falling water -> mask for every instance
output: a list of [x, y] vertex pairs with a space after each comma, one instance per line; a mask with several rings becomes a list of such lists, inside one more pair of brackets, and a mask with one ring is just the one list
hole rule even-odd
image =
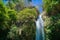
[[42, 14], [41, 16], [40, 14], [36, 22], [36, 40], [45, 40], [44, 35], [44, 27], [42, 18]]

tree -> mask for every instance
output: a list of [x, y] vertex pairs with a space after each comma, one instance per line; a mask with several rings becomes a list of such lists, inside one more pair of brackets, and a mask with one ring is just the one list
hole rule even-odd
[[8, 3], [6, 5], [9, 7], [7, 8], [14, 9], [17, 11], [20, 11], [23, 7], [24, 9], [24, 0], [15, 0], [17, 1], [13, 0], [8, 0]]
[[44, 4], [43, 6], [44, 10], [48, 13], [44, 13], [47, 14], [43, 17], [47, 17], [43, 19], [45, 20], [44, 23], [45, 21], [45, 26], [46, 36], [46, 40], [60, 40], [59, 35], [60, 37], [60, 30], [59, 32], [60, 28], [59, 25], [60, 27], [60, 20], [59, 22], [60, 18], [60, 0], [43, 0]]
[[17, 18], [16, 13], [15, 11], [9, 9], [4, 5], [2, 1], [0, 1], [0, 33], [1, 31], [0, 35], [0, 39], [2, 40], [6, 40], [8, 38], [6, 37], [8, 33], [10, 28], [11, 28], [11, 25], [13, 25], [12, 21], [15, 22]]

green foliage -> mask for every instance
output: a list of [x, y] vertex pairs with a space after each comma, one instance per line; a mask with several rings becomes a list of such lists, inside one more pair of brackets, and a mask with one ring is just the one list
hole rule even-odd
[[[21, 12], [17, 14], [20, 16], [18, 16], [20, 21], [27, 21], [31, 20], [34, 21], [37, 17], [37, 13], [35, 8], [29, 9], [30, 8], [26, 8], [24, 9], [21, 11], [19, 11]], [[33, 11], [32, 12], [32, 10], [33, 10]]]
[[12, 21], [15, 22], [17, 21], [17, 16], [15, 11], [13, 10], [8, 9], [1, 1], [0, 6], [0, 33], [1, 31], [0, 35], [0, 39], [3, 40], [8, 38], [6, 37], [8, 32], [11, 27], [11, 25], [13, 25]]
[[[2, 2], [0, 2], [0, 31], [1, 33], [0, 33], [0, 40], [35, 40], [35, 29], [37, 29], [35, 28], [35, 21], [37, 17], [37, 11], [36, 11], [36, 8], [25, 8], [23, 10], [21, 10], [19, 12], [15, 11], [14, 7], [17, 6], [15, 5], [16, 2], [14, 1], [14, 3], [11, 4], [10, 2], [9, 5], [8, 5], [9, 7], [6, 6]], [[11, 7], [10, 9], [9, 7]], [[22, 7], [22, 6], [21, 7]], [[13, 8], [13, 9], [12, 9]], [[22, 30], [21, 30], [22, 29]], [[21, 30], [21, 31], [20, 30]]]
[[[16, 27], [15, 24], [11, 26], [12, 27], [8, 30], [10, 30], [7, 35], [7, 39], [20, 40], [20, 39], [23, 40], [35, 40], [35, 34], [36, 36], [35, 31], [36, 29], [35, 24], [35, 20], [37, 16], [37, 13], [35, 8], [29, 9], [31, 8], [26, 8], [22, 10], [17, 14], [18, 20], [16, 20], [16, 21], [19, 26], [18, 28], [16, 24]], [[13, 18], [17, 18], [15, 16], [17, 15], [13, 14], [17, 12], [13, 12], [9, 11], [10, 14], [9, 17], [12, 18], [10, 19], [14, 21], [15, 19]], [[33, 10], [33, 11], [32, 12], [32, 10]], [[14, 16], [13, 17], [13, 15], [14, 15]], [[11, 16], [12, 17], [10, 17], [10, 16]], [[19, 23], [21, 24], [18, 24]]]
[[[21, 37], [22, 35], [21, 40], [35, 40], [35, 34], [36, 36], [35, 31], [36, 29], [35, 24], [35, 20], [37, 17], [37, 13], [35, 8], [29, 9], [31, 8], [26, 8], [24, 9], [18, 13], [19, 17], [18, 15], [18, 21], [19, 19], [20, 23], [22, 23], [20, 27], [22, 28], [22, 32]], [[33, 11], [32, 12], [32, 10], [33, 10]]]
[[14, 9], [16, 5], [12, 2], [8, 2], [6, 5], [8, 8], [13, 9]]
[[[46, 40], [60, 40], [59, 35], [60, 37], [60, 30], [59, 32], [60, 28], [60, 0], [43, 0], [44, 4], [43, 6], [44, 10], [48, 13], [45, 13], [49, 15], [46, 15], [45, 21], [43, 22], [45, 22], [45, 26], [46, 36]], [[48, 23], [48, 24], [47, 25], [47, 23]]]
[[8, 14], [10, 18], [10, 20], [15, 21], [17, 20], [17, 12], [13, 10], [9, 10], [8, 13]]
[[[4, 4], [0, 4], [0, 29], [4, 26], [7, 26], [8, 25], [7, 22], [9, 19], [8, 13], [7, 12], [5, 6], [2, 5]], [[5, 25], [5, 24], [6, 24], [7, 25]]]
[[[57, 14], [56, 16], [51, 16], [51, 17], [48, 17], [45, 19], [46, 22], [45, 23], [48, 22], [48, 24], [45, 24], [45, 31], [46, 31], [46, 40], [59, 40], [60, 39], [59, 36], [60, 36], [60, 31], [59, 30], [60, 30], [60, 19], [59, 19], [60, 18], [60, 14]], [[47, 21], [46, 21], [47, 20]]]
[[10, 9], [8, 9], [4, 6], [1, 4], [0, 5], [0, 25], [1, 27], [0, 28], [4, 27], [4, 28], [9, 26], [8, 22], [9, 24], [9, 21], [15, 21], [17, 19], [16, 12], [15, 12], [11, 10], [12, 11], [6, 11]]
[[[58, 10], [60, 11], [60, 10], [59, 10], [60, 9], [60, 0], [43, 0], [44, 3], [43, 8], [44, 8], [44, 10], [46, 10], [48, 12], [49, 15], [54, 14], [54, 13], [58, 13], [56, 11], [58, 11]], [[58, 8], [59, 8], [59, 9]]]
[[6, 6], [11, 9], [15, 9], [17, 11], [21, 11], [19, 9], [23, 8], [24, 6], [24, 0], [15, 0], [17, 1], [13, 0], [9, 0], [11, 1], [8, 0], [8, 3], [7, 2]]
[[10, 30], [7, 35], [7, 39], [9, 39], [18, 40], [19, 38], [18, 31], [18, 27], [14, 25], [12, 25]]

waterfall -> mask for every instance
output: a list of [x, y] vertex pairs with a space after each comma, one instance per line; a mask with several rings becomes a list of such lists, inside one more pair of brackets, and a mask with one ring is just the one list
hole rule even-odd
[[36, 40], [45, 40], [44, 35], [44, 27], [42, 18], [42, 14], [41, 16], [40, 14], [36, 22]]

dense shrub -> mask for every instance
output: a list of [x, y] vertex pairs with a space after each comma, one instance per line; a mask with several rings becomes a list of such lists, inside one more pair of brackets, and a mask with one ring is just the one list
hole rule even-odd
[[22, 28], [21, 40], [35, 40], [35, 34], [36, 36], [35, 31], [36, 28], [35, 21], [37, 17], [37, 12], [35, 8], [30, 8], [32, 9], [28, 8], [26, 8], [24, 9], [18, 13], [18, 22], [19, 20], [21, 25], [20, 26], [21, 30]]
[[17, 13], [18, 12], [14, 10], [16, 9], [11, 9], [6, 7], [3, 3], [0, 3], [0, 33], [1, 31], [0, 36], [0, 40], [21, 40], [19, 39], [24, 40], [35, 40], [35, 28], [36, 30], [35, 26], [36, 28], [35, 21], [37, 17], [37, 13], [36, 8], [25, 8], [22, 10], [21, 10]]
[[10, 28], [11, 28], [11, 25], [13, 25], [12, 20], [14, 23], [17, 19], [16, 12], [12, 10], [6, 8], [6, 6], [2, 3], [0, 3], [0, 33], [1, 31], [0, 36], [0, 40], [4, 40], [5, 39], [6, 40], [7, 36], [8, 33]]
[[59, 32], [60, 28], [60, 0], [44, 0], [44, 7], [43, 5], [44, 10], [48, 13], [45, 14], [48, 14], [44, 16], [47, 16], [43, 19], [46, 21], [44, 21], [45, 27], [46, 36], [46, 40], [60, 40], [59, 36], [60, 38], [60, 30]]

